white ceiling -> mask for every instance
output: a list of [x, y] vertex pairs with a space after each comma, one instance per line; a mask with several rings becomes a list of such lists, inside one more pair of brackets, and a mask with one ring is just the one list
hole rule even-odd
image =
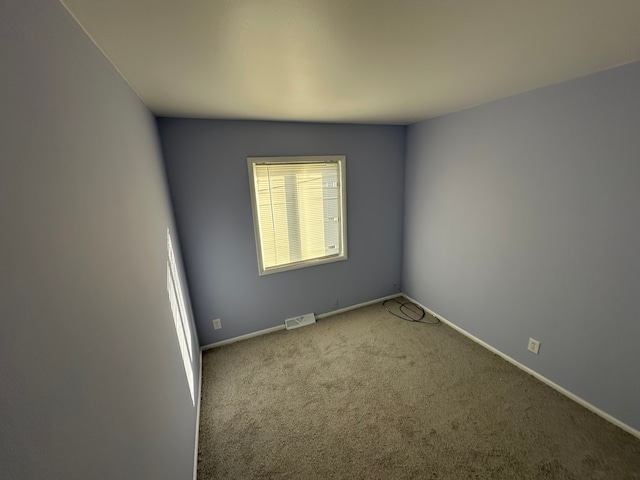
[[61, 0], [154, 114], [174, 116], [338, 122], [407, 124], [640, 59], [640, 0], [88, 0]]

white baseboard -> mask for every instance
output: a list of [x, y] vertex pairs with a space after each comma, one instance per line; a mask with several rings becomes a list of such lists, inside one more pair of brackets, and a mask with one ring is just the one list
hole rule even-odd
[[204, 351], [215, 348], [234, 343], [240, 341], [274, 332], [285, 329], [284, 323], [280, 325], [262, 330], [243, 335], [225, 340], [202, 346], [200, 350]]
[[[285, 325], [284, 324], [258, 331], [221, 341], [202, 346], [200, 351], [204, 351], [233, 343], [255, 337], [285, 329]], [[391, 298], [394, 298], [402, 294], [399, 293], [395, 294], [354, 305], [337, 310], [321, 314], [315, 316], [316, 319], [321, 319], [373, 304], [381, 302]]]
[[195, 432], [194, 455], [193, 480], [197, 480], [198, 455], [199, 441], [200, 412], [201, 404], [202, 390], [202, 349], [200, 349], [200, 363], [198, 385], [198, 399], [196, 405], [196, 427]]
[[363, 307], [378, 303], [393, 298], [397, 297], [401, 295], [399, 292], [395, 294], [379, 298], [373, 300], [358, 304], [347, 307], [337, 310], [317, 315], [315, 319], [321, 319], [353, 310]]
[[634, 436], [640, 439], [640, 431], [630, 426], [609, 414], [591, 404], [585, 400], [533, 370], [517, 361], [461, 328], [446, 319], [418, 302], [407, 295], [403, 294], [408, 300], [420, 306], [426, 311], [438, 319], [443, 323], [449, 326], [490, 351], [501, 357], [510, 363], [527, 373], [584, 407], [606, 420]]

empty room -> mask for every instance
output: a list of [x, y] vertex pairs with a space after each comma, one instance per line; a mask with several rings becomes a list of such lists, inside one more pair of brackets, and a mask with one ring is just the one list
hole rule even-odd
[[640, 479], [640, 2], [624, 0], [396, 0], [3, 0], [0, 4], [0, 416], [0, 477], [10, 479]]

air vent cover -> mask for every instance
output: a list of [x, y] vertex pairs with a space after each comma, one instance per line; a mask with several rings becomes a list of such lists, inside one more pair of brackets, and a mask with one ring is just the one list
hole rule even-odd
[[315, 317], [313, 313], [309, 313], [301, 316], [291, 318], [285, 320], [285, 326], [287, 330], [293, 329], [312, 324], [316, 323]]

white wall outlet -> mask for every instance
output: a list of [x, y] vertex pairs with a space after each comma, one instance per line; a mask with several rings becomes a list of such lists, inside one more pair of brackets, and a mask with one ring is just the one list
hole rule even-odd
[[530, 338], [528, 344], [528, 350], [537, 355], [539, 354], [540, 342], [532, 338]]
[[217, 330], [222, 328], [221, 321], [222, 320], [218, 318], [213, 320], [213, 324], [214, 330]]

